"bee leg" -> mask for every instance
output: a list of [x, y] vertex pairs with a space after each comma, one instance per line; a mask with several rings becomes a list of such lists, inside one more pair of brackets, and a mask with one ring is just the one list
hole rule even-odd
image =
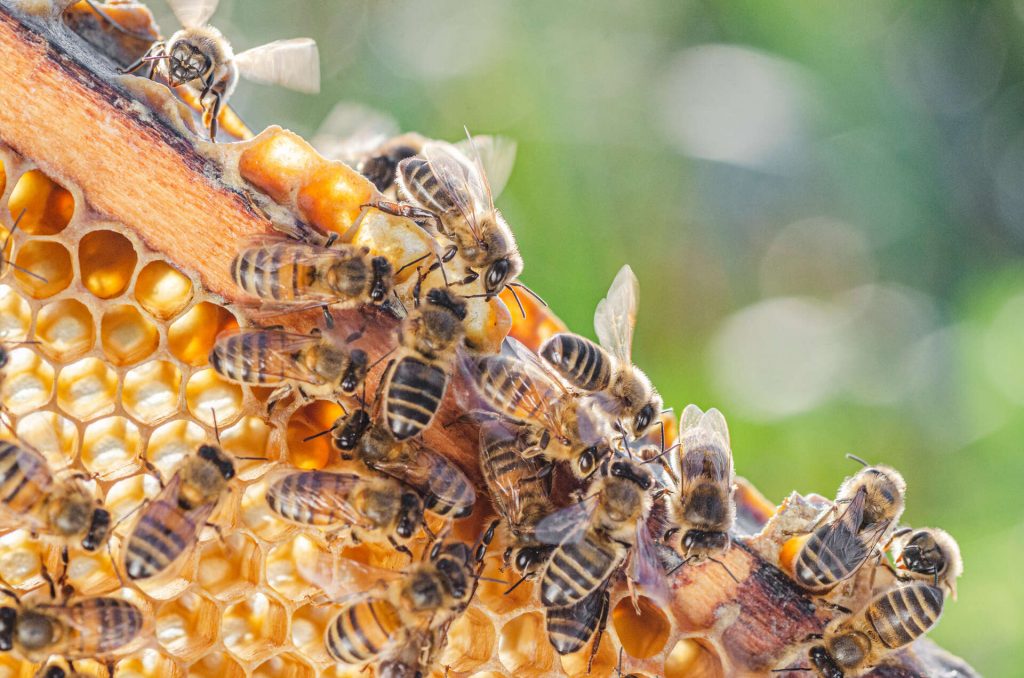
[[321, 307], [327, 329], [334, 329], [334, 319], [331, 313], [329, 305], [325, 304], [321, 306]]
[[108, 678], [114, 678], [115, 661], [109, 658], [105, 663], [108, 674]]
[[406, 554], [410, 558], [410, 563], [414, 560], [414, 556], [412, 552], [404, 545], [397, 542], [394, 537], [389, 535], [388, 540], [395, 550], [398, 552]]
[[[216, 137], [218, 130], [218, 120], [222, 102], [222, 96], [220, 92], [212, 89], [213, 103], [209, 113], [209, 123], [210, 141], [216, 143]], [[211, 78], [212, 81], [212, 73]]]
[[60, 577], [57, 579], [62, 589], [67, 584], [67, 580], [69, 560], [69, 548], [65, 544], [61, 550], [61, 555], [62, 569]]
[[822, 599], [818, 599], [817, 603], [821, 606], [836, 612], [846, 615], [852, 614], [852, 610], [841, 605]]
[[217, 533], [220, 543], [226, 547], [226, 542], [222, 528], [217, 523], [207, 522], [203, 526], [211, 528]]
[[55, 583], [47, 568], [45, 562], [41, 563], [40, 575], [49, 588], [51, 600], [56, 600], [57, 596], [57, 591]]
[[337, 241], [341, 234], [337, 232], [332, 232], [325, 241], [324, 246], [325, 248], [329, 248], [333, 246], [333, 244]]
[[268, 398], [267, 403], [267, 413], [268, 417], [271, 415], [276, 405], [291, 393], [292, 389], [291, 384], [284, 384], [273, 391]]
[[164, 44], [161, 40], [153, 44], [141, 57], [124, 68], [117, 68], [119, 74], [129, 74], [133, 73], [140, 68], [148, 63], [151, 63], [151, 72], [149, 77], [152, 78], [152, 69], [155, 65], [156, 61], [150, 58], [160, 55], [164, 48]]
[[161, 490], [165, 488], [165, 482], [159, 469], [152, 464], [154, 463], [143, 457], [141, 460], [143, 467], [150, 473], [155, 476], [160, 486]]
[[439, 216], [430, 211], [410, 204], [393, 201], [381, 200], [365, 206], [374, 207], [384, 212], [397, 216], [408, 218], [412, 220], [425, 230], [428, 230], [423, 223], [427, 222], [433, 222], [437, 225], [436, 230], [441, 232], [441, 220]]
[[602, 608], [600, 616], [600, 621], [596, 633], [594, 642], [591, 648], [590, 658], [588, 659], [587, 672], [588, 676], [591, 671], [593, 662], [599, 649], [603, 634], [607, 626], [608, 617], [610, 605], [610, 598], [607, 587], [606, 587], [602, 595]]

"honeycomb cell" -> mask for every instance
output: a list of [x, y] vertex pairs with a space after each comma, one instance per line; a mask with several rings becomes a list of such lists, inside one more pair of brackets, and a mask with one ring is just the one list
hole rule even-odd
[[448, 634], [449, 641], [441, 658], [441, 664], [458, 673], [473, 671], [481, 667], [488, 662], [494, 653], [496, 637], [496, 632], [493, 624], [484, 612], [474, 607], [469, 609], [453, 623]]
[[83, 236], [78, 246], [78, 254], [81, 279], [84, 286], [98, 298], [109, 299], [119, 296], [127, 289], [136, 265], [138, 256], [132, 243], [124, 236], [114, 231], [97, 230]]
[[503, 667], [518, 678], [538, 678], [551, 675], [555, 656], [554, 650], [547, 639], [543, 614], [539, 612], [532, 612], [518, 616], [501, 629], [498, 656]]
[[134, 293], [137, 300], [143, 308], [157, 319], [163, 321], [169, 320], [183, 310], [191, 300], [193, 291], [191, 280], [166, 262], [157, 260], [146, 265], [140, 272], [135, 284]]
[[146, 457], [160, 472], [165, 479], [169, 479], [180, 465], [186, 456], [194, 454], [200, 444], [206, 442], [206, 433], [200, 426], [187, 420], [176, 420], [162, 425], [153, 431], [148, 442], [146, 453]]
[[286, 608], [276, 598], [259, 593], [254, 594], [224, 610], [221, 627], [224, 643], [231, 652], [243, 662], [260, 662], [272, 655], [286, 641], [288, 622]]
[[58, 362], [67, 363], [76, 360], [91, 349], [95, 340], [94, 322], [90, 310], [82, 303], [74, 299], [65, 299], [47, 305], [40, 310], [37, 316], [35, 334], [41, 349], [47, 356]]
[[256, 668], [252, 673], [252, 678], [312, 678], [316, 675], [316, 671], [306, 660], [294, 653], [284, 653], [268, 660]]
[[78, 451], [78, 431], [70, 421], [53, 412], [34, 412], [18, 420], [16, 430], [19, 438], [43, 454], [47, 461], [53, 469], [60, 469], [76, 458]]
[[251, 416], [241, 418], [238, 422], [220, 433], [220, 437], [223, 449], [233, 455], [236, 459], [236, 470], [239, 477], [244, 480], [249, 480], [256, 475], [266, 470], [266, 464], [264, 460], [275, 461], [274, 456], [276, 449], [271, 449], [269, 445], [271, 430], [270, 426], [260, 418]]
[[126, 418], [118, 416], [113, 416], [91, 423], [84, 431], [82, 443], [82, 462], [88, 471], [105, 480], [120, 479], [137, 470], [142, 453], [142, 440], [138, 427]]
[[300, 182], [304, 182], [311, 172], [325, 163], [308, 143], [296, 134], [283, 130], [263, 135], [245, 148], [239, 159], [239, 171], [242, 177], [270, 196], [278, 203], [289, 201], [295, 186]]
[[16, 342], [26, 338], [31, 322], [31, 309], [27, 302], [8, 285], [0, 285], [0, 340], [7, 343]]
[[63, 245], [55, 242], [41, 241], [29, 241], [22, 246], [17, 254], [15, 262], [17, 266], [14, 272], [14, 277], [24, 291], [35, 299], [48, 298], [67, 288], [73, 278], [73, 269], [70, 255]]
[[128, 372], [124, 379], [121, 402], [129, 415], [145, 425], [156, 425], [178, 412], [182, 377], [181, 372], [174, 363], [163, 361], [154, 361], [142, 365]]
[[323, 164], [311, 174], [305, 184], [299, 190], [296, 201], [300, 213], [305, 221], [327, 232], [345, 233], [362, 212], [362, 206], [370, 202], [376, 192], [375, 186], [356, 171], [339, 162]]
[[147, 474], [138, 474], [116, 482], [111, 486], [106, 495], [104, 503], [106, 508], [112, 513], [112, 523], [117, 526], [116, 530], [117, 534], [126, 534], [130, 525], [127, 519], [145, 500], [156, 496], [160, 489], [159, 482], [155, 476]]
[[237, 321], [233, 315], [225, 309], [210, 302], [198, 303], [169, 326], [168, 333], [168, 345], [173, 355], [180, 360], [192, 366], [198, 367], [205, 366], [217, 335], [223, 331], [237, 327]]
[[42, 583], [42, 579], [39, 575], [42, 563], [41, 544], [26, 530], [15, 530], [0, 538], [0, 576], [6, 585], [18, 590], [28, 590]]
[[298, 528], [292, 524], [283, 520], [269, 509], [265, 500], [266, 482], [259, 482], [249, 485], [245, 490], [241, 502], [241, 518], [245, 525], [256, 534], [259, 538], [269, 542], [276, 543], [288, 535], [295, 532]]
[[643, 659], [652, 657], [660, 653], [667, 642], [671, 629], [671, 625], [667, 617], [651, 599], [638, 595], [636, 609], [628, 596], [619, 601], [612, 613], [612, 623], [625, 652], [634, 658]]
[[13, 190], [8, 203], [11, 218], [15, 220], [24, 210], [24, 215], [19, 223], [19, 228], [30, 235], [54, 235], [62, 231], [69, 224], [74, 212], [74, 198], [68, 191], [38, 170], [31, 170], [21, 176]]
[[116, 374], [99, 359], [90, 357], [63, 368], [58, 376], [57, 391], [57, 401], [62, 410], [76, 419], [84, 421], [113, 411], [117, 385]]
[[[502, 615], [527, 606], [533, 598], [534, 592], [534, 584], [530, 579], [522, 583], [509, 593], [510, 584], [501, 583], [490, 581], [480, 581], [476, 599], [496, 614]], [[503, 558], [500, 552], [485, 557], [483, 576], [488, 578], [504, 581], [513, 574], [510, 570], [502, 571], [503, 563]]]
[[226, 652], [216, 652], [205, 656], [188, 667], [187, 674], [190, 678], [245, 678], [245, 670], [239, 663]]
[[285, 599], [297, 601], [322, 593], [321, 585], [327, 585], [327, 581], [316, 582], [315, 573], [325, 570], [309, 565], [329, 562], [329, 554], [318, 541], [305, 534], [300, 534], [289, 540], [279, 544], [270, 549], [267, 557], [266, 570], [267, 583]]
[[[69, 553], [70, 558], [67, 571], [67, 581], [73, 586], [76, 593], [84, 596], [97, 595], [109, 592], [118, 585], [117, 576], [112, 562], [105, 548], [90, 552], [73, 545]], [[59, 572], [62, 566], [59, 556], [54, 552], [48, 565], [51, 572], [55, 571]]]
[[197, 659], [211, 649], [216, 641], [219, 628], [219, 618], [217, 605], [210, 599], [193, 591], [186, 591], [183, 595], [165, 603], [158, 609], [155, 623], [157, 640], [167, 653], [185, 662]]
[[7, 409], [16, 415], [22, 415], [39, 409], [50, 400], [54, 387], [54, 370], [49, 364], [28, 348], [18, 348], [10, 352], [5, 377], [2, 384], [2, 400]]
[[592, 645], [594, 639], [580, 650], [571, 654], [560, 656], [560, 662], [564, 672], [571, 678], [586, 678], [604, 676], [610, 677], [618, 675], [616, 671], [619, 661], [617, 650], [613, 646], [609, 635], [605, 634], [601, 638], [599, 647], [591, 663]]
[[724, 678], [725, 672], [716, 652], [701, 641], [694, 639], [683, 639], [675, 645], [665, 662], [665, 678]]
[[321, 664], [333, 661], [327, 653], [324, 647], [324, 634], [327, 627], [340, 610], [339, 606], [315, 604], [307, 604], [294, 611], [291, 617], [291, 640], [293, 645], [302, 655], [310, 660]]
[[[122, 660], [116, 665], [115, 678], [152, 678], [156, 676], [163, 678], [180, 678], [185, 675], [184, 671], [176, 664], [172, 658], [154, 649], [144, 649]], [[96, 676], [103, 676], [106, 674], [101, 672]], [[76, 662], [76, 669], [80, 669]]]
[[30, 664], [26, 663], [9, 653], [3, 653], [0, 657], [0, 678], [34, 678], [35, 668]]
[[224, 540], [212, 539], [201, 546], [198, 581], [204, 590], [219, 601], [230, 601], [250, 593], [259, 583], [263, 565], [261, 551], [258, 544], [249, 536], [237, 533], [225, 535]]
[[320, 469], [328, 465], [336, 454], [332, 448], [330, 435], [311, 437], [330, 428], [336, 419], [343, 414], [343, 410], [335, 403], [324, 401], [314, 401], [296, 410], [289, 419], [286, 431], [286, 437], [289, 463], [296, 468], [307, 469]]
[[149, 356], [157, 349], [159, 342], [159, 334], [156, 326], [146, 320], [134, 306], [122, 305], [113, 308], [104, 313], [101, 322], [101, 342], [104, 353], [110, 362], [118, 366], [133, 364]]
[[193, 417], [210, 426], [228, 424], [237, 417], [241, 410], [243, 393], [239, 385], [223, 380], [212, 368], [196, 372], [189, 380], [186, 387], [186, 400], [189, 411]]

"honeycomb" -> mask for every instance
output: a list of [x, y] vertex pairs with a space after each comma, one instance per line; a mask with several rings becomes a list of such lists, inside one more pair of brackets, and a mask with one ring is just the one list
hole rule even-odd
[[[98, 195], [44, 172], [49, 157], [28, 158], [0, 145], [0, 236], [6, 236], [21, 216], [4, 256], [15, 263], [0, 279], [0, 338], [10, 350], [0, 400], [17, 436], [40, 451], [54, 468], [85, 472], [113, 516], [112, 552], [118, 554], [134, 509], [151, 496], [199, 444], [216, 440], [239, 459], [237, 477], [210, 521], [220, 529], [205, 530], [182, 568], [170, 577], [124, 586], [108, 553], [71, 548], [68, 581], [80, 595], [119, 595], [139, 605], [148, 621], [140, 643], [115, 661], [115, 676], [182, 676], [244, 678], [373, 677], [377, 670], [333, 664], [323, 648], [323, 631], [340, 606], [324, 601], [319, 584], [302, 565], [340, 556], [395, 570], [408, 560], [381, 544], [329, 545], [321, 532], [282, 521], [266, 507], [267, 472], [279, 463], [312, 470], [336, 462], [326, 437], [309, 438], [328, 427], [343, 412], [336, 402], [283, 405], [269, 420], [264, 416], [267, 391], [224, 381], [206, 363], [217, 334], [250, 321], [223, 284], [233, 245], [200, 253], [158, 247], [160, 233], [135, 231], [97, 209]], [[738, 494], [740, 524], [757, 537], [731, 550], [722, 569], [713, 564], [684, 568], [671, 582], [667, 601], [640, 596], [635, 606], [622, 584], [614, 586], [607, 628], [588, 674], [600, 678], [618, 674], [664, 678], [762, 675], [799, 657], [801, 638], [822, 628], [822, 619], [792, 583], [765, 562], [778, 562], [781, 530], [813, 513], [803, 498], [792, 496], [779, 511], [744, 482]], [[423, 231], [406, 220], [361, 208], [371, 195], [370, 184], [342, 164], [325, 161], [300, 137], [273, 127], [245, 143], [196, 146], [219, 166], [220, 180], [235, 195], [244, 194], [254, 213], [274, 214], [275, 222], [342, 233], [395, 261], [410, 261], [432, 250]], [[546, 640], [544, 614], [531, 581], [508, 593], [500, 558], [505, 546], [500, 533], [484, 559], [482, 582], [469, 608], [454, 621], [432, 676], [495, 678], [587, 675], [591, 647], [560, 657]], [[534, 347], [565, 325], [534, 299], [521, 295], [526, 317], [507, 293], [499, 300], [473, 300], [467, 337], [480, 351], [495, 350], [507, 333]], [[43, 590], [42, 568], [60, 571], [59, 549], [19, 529], [0, 532], [0, 579], [20, 595]], [[434, 426], [427, 441], [447, 450], [474, 479], [480, 480], [466, 426]], [[472, 516], [455, 524], [451, 536], [473, 542], [494, 516], [482, 495]], [[923, 641], [907, 654], [908, 666], [955, 666], [965, 676], [971, 671]], [[0, 678], [33, 676], [38, 668], [7, 652], [0, 653]], [[363, 339], [371, 345], [389, 335], [394, 327], [381, 320]], [[84, 660], [75, 667], [87, 675], [105, 676], [105, 666]], [[455, 419], [450, 401], [439, 418], [449, 424]], [[400, 280], [400, 294], [408, 296], [412, 273]], [[426, 543], [422, 536], [411, 545], [418, 557]], [[305, 329], [311, 321], [301, 317], [287, 321]], [[237, 242], [225, 224], [220, 239]], [[92, 12], [81, 2], [75, 12]]]

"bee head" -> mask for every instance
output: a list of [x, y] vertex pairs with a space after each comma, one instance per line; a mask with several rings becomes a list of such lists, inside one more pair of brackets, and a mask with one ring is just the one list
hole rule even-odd
[[343, 393], [350, 394], [354, 393], [366, 376], [369, 361], [366, 352], [361, 349], [353, 349], [349, 354], [349, 363], [348, 368], [344, 371], [340, 383], [340, 387]]
[[57, 532], [66, 537], [70, 537], [81, 534], [87, 531], [92, 517], [93, 499], [84, 492], [84, 488], [78, 488], [65, 494], [63, 501], [56, 502], [58, 510], [53, 517], [53, 525]]
[[201, 445], [198, 450], [198, 456], [202, 459], [214, 465], [225, 481], [233, 478], [235, 474], [234, 462], [218, 447], [211, 445]]
[[916, 573], [931, 575], [941, 574], [946, 568], [947, 564], [945, 556], [941, 548], [928, 530], [919, 530], [913, 534], [901, 551], [900, 556], [903, 565], [906, 569]]
[[[846, 669], [858, 668], [865, 661], [871, 650], [871, 640], [867, 635], [858, 631], [834, 635], [826, 640], [827, 654], [837, 668]], [[840, 671], [839, 676], [845, 675]]]
[[168, 50], [168, 59], [167, 70], [169, 82], [172, 87], [176, 87], [204, 77], [212, 67], [212, 59], [195, 43], [186, 37], [172, 38]]
[[56, 626], [53, 619], [46, 615], [35, 612], [22, 612], [18, 617], [15, 624], [15, 630], [19, 645], [28, 650], [42, 650], [53, 644], [57, 633]]
[[82, 542], [83, 549], [90, 551], [95, 551], [100, 545], [104, 543], [110, 531], [111, 517], [109, 512], [101, 508], [96, 508], [92, 514], [92, 519], [87, 533]]
[[447, 290], [443, 288], [431, 288], [426, 295], [426, 302], [431, 305], [445, 309], [457, 318], [460, 322], [465, 320], [467, 313], [466, 305], [465, 301]]
[[67, 674], [64, 669], [58, 666], [50, 666], [46, 671], [42, 678], [66, 678]]
[[393, 268], [389, 261], [384, 257], [378, 256], [371, 259], [371, 265], [373, 273], [370, 294], [370, 298], [373, 303], [381, 303], [386, 300], [389, 293], [393, 285]]
[[531, 546], [518, 549], [515, 553], [514, 566], [519, 572], [526, 573], [534, 571], [540, 567], [546, 560], [553, 549], [553, 546]]
[[335, 422], [332, 437], [332, 443], [335, 448], [342, 452], [342, 458], [351, 458], [351, 456], [346, 457], [346, 453], [354, 449], [369, 428], [371, 423], [368, 412], [361, 407], [348, 415], [341, 417]]
[[409, 577], [406, 586], [406, 596], [414, 610], [435, 610], [442, 605], [444, 593], [441, 589], [442, 583], [437, 577], [432, 576], [421, 570]]
[[587, 448], [579, 455], [576, 461], [577, 469], [578, 473], [581, 478], [587, 478], [598, 468], [604, 458], [608, 456], [611, 452], [610, 447], [603, 444], [599, 444]]
[[0, 608], [0, 651], [8, 651], [12, 649], [13, 645], [13, 636], [16, 628], [18, 615], [17, 610], [13, 607], [5, 606]]
[[809, 658], [819, 674], [823, 678], [844, 678], [845, 674], [828, 653], [824, 647], [819, 645], [811, 648], [809, 652]]
[[715, 552], [721, 552], [726, 550], [730, 544], [730, 538], [726, 532], [718, 531], [710, 531], [691, 529], [686, 532], [682, 540], [682, 545], [688, 555], [694, 553], [700, 555]]
[[[447, 588], [450, 595], [457, 600], [463, 600], [467, 595], [470, 589], [470, 578], [467, 573], [466, 563], [469, 553], [467, 548], [465, 553], [454, 552], [445, 554], [435, 561], [435, 565], [444, 579]], [[466, 547], [463, 543], [456, 545]]]
[[409, 539], [421, 522], [423, 513], [423, 504], [419, 496], [413, 492], [404, 492], [401, 498], [399, 518], [396, 530], [397, 535], [404, 539]]
[[610, 471], [611, 476], [628, 480], [639, 486], [642, 490], [646, 490], [650, 489], [653, 483], [653, 478], [647, 470], [635, 464], [628, 461], [620, 460], [611, 464]]
[[638, 437], [642, 436], [655, 419], [656, 415], [656, 409], [654, 403], [648, 402], [636, 414], [633, 421], [633, 430], [634, 436]]

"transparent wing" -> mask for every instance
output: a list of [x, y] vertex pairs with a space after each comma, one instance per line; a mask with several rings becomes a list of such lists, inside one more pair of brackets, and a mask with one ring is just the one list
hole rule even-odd
[[717, 482], [727, 482], [732, 479], [731, 456], [726, 448], [722, 447], [717, 437], [709, 437], [690, 432], [684, 439], [681, 466], [681, 475], [684, 482], [689, 479], [704, 478], [712, 479]]
[[253, 372], [257, 372], [267, 377], [276, 377], [281, 380], [293, 380], [313, 384], [321, 384], [323, 379], [294, 359], [293, 354], [304, 350], [320, 342], [320, 338], [316, 336], [273, 330], [246, 328], [233, 328], [219, 334], [215, 343], [215, 351], [225, 346], [228, 340], [237, 337], [247, 337], [255, 339], [266, 346], [265, 350], [253, 350], [243, 351], [240, 358], [243, 365]]
[[598, 504], [599, 499], [596, 494], [577, 503], [554, 512], [537, 523], [534, 535], [541, 543], [558, 544], [580, 541], [590, 524], [590, 520]]
[[471, 483], [460, 468], [443, 456], [417, 442], [407, 442], [406, 451], [399, 459], [374, 463], [374, 468], [406, 483], [421, 492], [424, 496], [426, 504], [431, 505], [428, 496], [435, 498], [434, 505], [445, 505], [455, 507], [455, 511], [473, 505], [476, 495]]
[[553, 406], [561, 394], [562, 389], [548, 379], [544, 373], [518, 359], [500, 355], [492, 355], [478, 359], [471, 372], [477, 392], [489, 407], [514, 420], [525, 423], [535, 423], [552, 430], [557, 430]]
[[362, 480], [359, 475], [347, 473], [334, 473], [319, 471], [296, 471], [283, 469], [272, 473], [269, 480], [266, 498], [268, 503], [276, 512], [281, 513], [282, 509], [291, 514], [299, 513], [308, 515], [313, 519], [307, 522], [323, 524], [331, 523], [366, 524], [366, 518], [353, 507], [350, 501], [350, 493]]
[[216, 10], [220, 0], [167, 0], [169, 6], [181, 25], [187, 28], [200, 27], [206, 25]]
[[233, 61], [237, 65], [240, 75], [254, 82], [279, 86], [305, 93], [318, 93], [320, 89], [319, 53], [315, 41], [309, 38], [292, 39], [276, 41], [247, 50], [235, 56]]
[[606, 296], [598, 304], [595, 312], [594, 325], [601, 346], [622, 362], [627, 363], [631, 362], [631, 348], [638, 309], [639, 285], [637, 278], [628, 265], [623, 265], [613, 281]]
[[333, 108], [312, 138], [311, 143], [325, 157], [340, 160], [350, 165], [356, 164], [361, 157], [373, 151], [390, 138], [398, 135], [400, 130], [397, 122], [392, 116], [367, 106], [352, 102], [339, 102]]
[[842, 562], [847, 563], [857, 562], [858, 559], [866, 556], [864, 541], [859, 538], [858, 531], [862, 520], [864, 507], [867, 495], [862, 488], [854, 497], [844, 511], [833, 521], [826, 526], [819, 527], [818, 531], [821, 537], [823, 549], [832, 554]]
[[423, 145], [422, 154], [429, 164], [434, 175], [449, 201], [454, 205], [465, 220], [476, 239], [480, 240], [480, 229], [477, 222], [475, 203], [476, 195], [482, 191], [482, 181], [477, 177], [478, 171], [456, 147], [446, 142], [430, 141]]
[[[83, 599], [67, 605], [55, 604], [46, 604], [38, 606], [47, 613], [58, 618], [79, 637], [76, 641], [82, 646], [96, 649], [111, 646], [116, 641], [124, 641], [116, 644], [118, 648], [132, 641], [138, 633], [142, 612], [136, 608], [136, 614], [108, 614], [109, 601], [116, 601], [116, 604], [124, 604], [124, 599], [109, 597], [96, 597]], [[104, 619], [103, 625], [95, 623], [97, 619]]]
[[644, 518], [637, 522], [636, 540], [632, 553], [631, 571], [630, 576], [635, 585], [642, 589], [646, 595], [661, 604], [667, 604], [669, 597], [669, 593], [666, 583], [666, 579], [656, 545]]
[[691, 429], [697, 427], [704, 413], [696, 404], [689, 404], [683, 411], [679, 420], [680, 433], [682, 434]]
[[715, 408], [710, 408], [702, 417], [699, 425], [704, 429], [719, 435], [727, 446], [730, 444], [730, 436], [727, 423], [721, 412]]
[[375, 567], [334, 553], [319, 551], [315, 559], [300, 559], [296, 561], [296, 567], [302, 578], [318, 587], [333, 603], [343, 603], [382, 592], [388, 584], [402, 577], [402, 572]]
[[493, 205], [493, 200], [502, 193], [511, 174], [515, 162], [517, 146], [516, 142], [506, 137], [486, 135], [476, 135], [454, 144], [468, 159], [475, 160], [484, 185], [485, 194], [479, 197], [486, 199], [487, 203], [478, 203], [478, 206]]

